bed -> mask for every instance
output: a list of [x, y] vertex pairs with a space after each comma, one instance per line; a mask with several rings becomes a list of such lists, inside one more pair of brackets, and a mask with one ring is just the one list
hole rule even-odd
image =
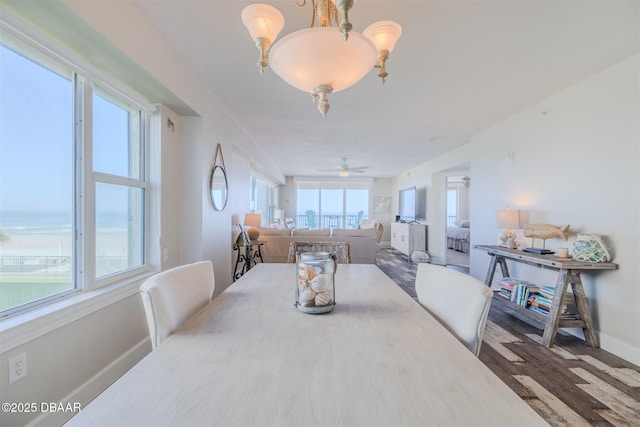
[[454, 225], [447, 227], [447, 247], [451, 249], [465, 253], [469, 253], [470, 243], [470, 224], [468, 220], [454, 221]]

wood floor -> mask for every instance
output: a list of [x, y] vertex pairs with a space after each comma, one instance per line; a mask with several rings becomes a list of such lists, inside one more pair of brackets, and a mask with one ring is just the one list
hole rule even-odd
[[[484, 363], [511, 388], [553, 426], [640, 426], [640, 368], [601, 349], [592, 349], [582, 340], [560, 331], [553, 347], [549, 349], [541, 345], [542, 335], [541, 327], [519, 318], [510, 310], [505, 300], [497, 295], [493, 300], [479, 358]], [[406, 257], [392, 250], [382, 249], [378, 257], [378, 266], [409, 294], [415, 297], [415, 266], [407, 261]]]

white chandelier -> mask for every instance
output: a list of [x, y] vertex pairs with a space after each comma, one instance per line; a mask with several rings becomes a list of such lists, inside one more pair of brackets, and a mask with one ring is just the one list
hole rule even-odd
[[[389, 56], [401, 34], [401, 26], [394, 21], [381, 21], [372, 24], [365, 29], [362, 34], [352, 30], [352, 26], [348, 19], [348, 14], [355, 0], [311, 0], [313, 10], [310, 28], [297, 31], [286, 36], [270, 47], [284, 26], [284, 16], [275, 8], [266, 4], [251, 4], [242, 11], [242, 19], [257, 47], [260, 51], [259, 68], [262, 74], [269, 63], [276, 74], [292, 86], [311, 94], [323, 117], [329, 111], [328, 95], [350, 87], [359, 81], [374, 67], [380, 69], [379, 76], [384, 84], [387, 74], [385, 65]], [[316, 18], [320, 27], [315, 27]], [[307, 4], [305, 0], [300, 6]], [[338, 14], [341, 18], [338, 24]], [[337, 29], [331, 25], [338, 25]]]

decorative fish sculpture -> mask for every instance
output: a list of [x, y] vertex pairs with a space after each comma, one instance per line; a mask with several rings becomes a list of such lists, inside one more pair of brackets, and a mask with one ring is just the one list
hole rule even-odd
[[569, 230], [569, 226], [568, 224], [564, 226], [560, 227], [548, 224], [525, 224], [523, 229], [523, 233], [525, 237], [537, 238], [541, 239], [556, 238], [561, 238], [564, 240], [568, 239]]

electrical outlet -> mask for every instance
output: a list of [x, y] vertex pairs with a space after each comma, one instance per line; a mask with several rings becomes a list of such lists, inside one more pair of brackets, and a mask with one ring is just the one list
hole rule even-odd
[[26, 353], [22, 353], [9, 360], [9, 384], [12, 384], [19, 380], [23, 378], [27, 375], [27, 358]]

